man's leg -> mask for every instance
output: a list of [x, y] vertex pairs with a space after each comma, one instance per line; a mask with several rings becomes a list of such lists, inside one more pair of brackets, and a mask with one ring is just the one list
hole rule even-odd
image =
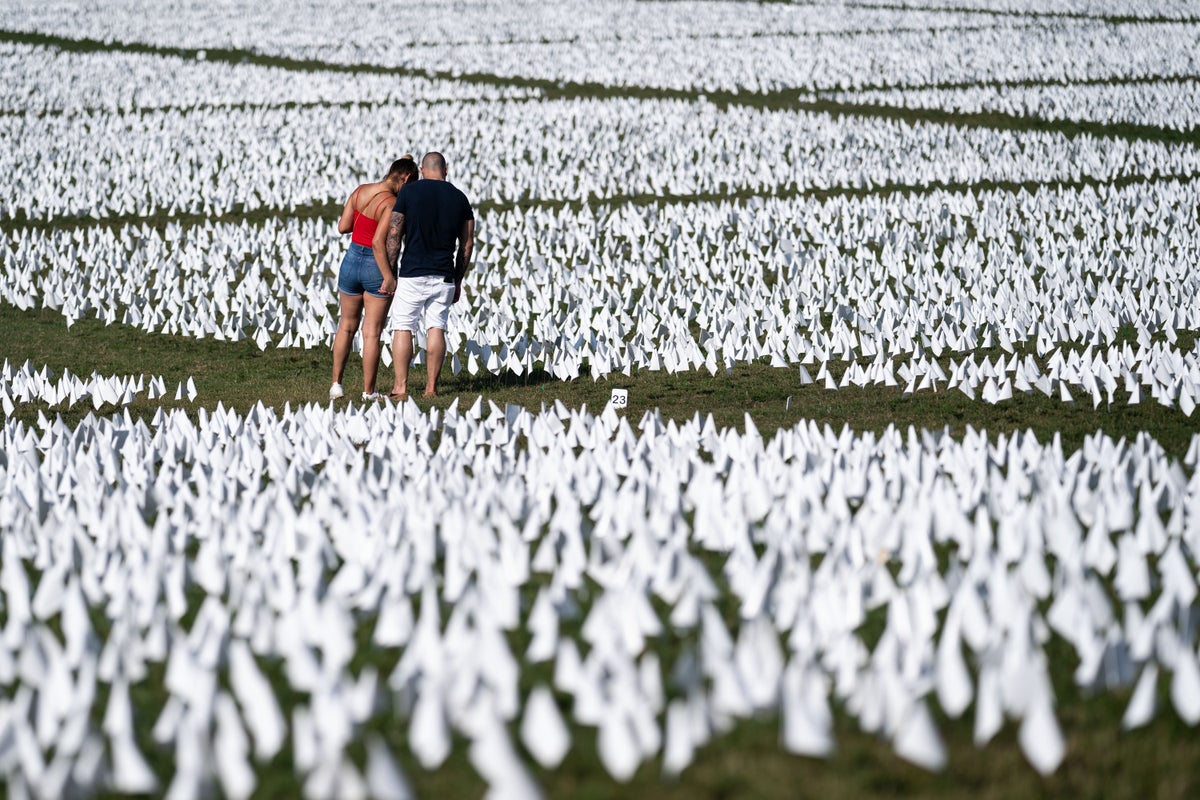
[[427, 332], [427, 383], [424, 394], [425, 397], [433, 397], [437, 394], [436, 390], [437, 384], [446, 354], [446, 342], [444, 332], [441, 328], [430, 328]]
[[416, 279], [399, 278], [391, 310], [390, 328], [393, 332], [392, 351], [395, 380], [389, 399], [400, 402], [408, 400], [408, 391], [407, 384], [410, 366], [414, 353], [414, 331], [416, 330], [422, 304]]
[[407, 383], [410, 363], [413, 357], [413, 335], [411, 331], [401, 330], [396, 330], [393, 336], [392, 354], [394, 363], [395, 380], [390, 399], [402, 401], [408, 397]]
[[391, 298], [382, 298], [367, 294], [363, 295], [364, 311], [362, 328], [363, 386], [363, 393], [372, 394], [376, 391], [376, 380], [381, 353], [381, 336], [391, 302]]

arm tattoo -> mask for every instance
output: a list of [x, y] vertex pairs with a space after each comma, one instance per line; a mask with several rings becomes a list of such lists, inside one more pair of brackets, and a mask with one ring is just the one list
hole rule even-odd
[[393, 212], [390, 217], [389, 224], [389, 228], [386, 240], [386, 248], [389, 265], [395, 270], [403, 236], [405, 218], [403, 214]]
[[455, 267], [456, 280], [461, 282], [469, 268], [474, 246], [474, 220], [468, 220], [463, 226], [460, 236], [459, 246], [456, 254]]
[[456, 255], [456, 277], [460, 282], [464, 277], [469, 268], [470, 263], [473, 250], [473, 242], [469, 239], [461, 244]]

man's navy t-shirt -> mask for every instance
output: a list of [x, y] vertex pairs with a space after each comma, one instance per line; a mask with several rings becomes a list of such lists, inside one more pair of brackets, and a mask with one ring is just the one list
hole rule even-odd
[[405, 242], [397, 277], [407, 278], [437, 275], [453, 281], [455, 275], [455, 257], [458, 239], [465, 221], [475, 219], [468, 198], [461, 191], [445, 180], [420, 180], [404, 186], [398, 194], [393, 211], [405, 215]]

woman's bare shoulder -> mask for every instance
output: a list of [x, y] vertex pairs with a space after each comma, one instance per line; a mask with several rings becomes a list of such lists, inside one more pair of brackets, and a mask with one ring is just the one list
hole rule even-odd
[[361, 203], [375, 193], [377, 184], [375, 183], [363, 183], [355, 187], [349, 195], [348, 201], [357, 209]]

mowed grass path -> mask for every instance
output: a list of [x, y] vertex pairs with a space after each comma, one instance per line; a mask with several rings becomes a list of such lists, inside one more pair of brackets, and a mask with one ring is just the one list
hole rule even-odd
[[[1076, 402], [1069, 404], [1036, 392], [993, 405], [970, 399], [957, 389], [922, 390], [906, 397], [901, 387], [849, 386], [835, 391], [824, 388], [823, 382], [802, 386], [798, 369], [754, 364], [736, 364], [731, 371], [669, 373], [641, 370], [593, 381], [589, 376], [563, 382], [540, 371], [528, 375], [452, 374], [448, 364], [444, 370], [440, 397], [432, 401], [417, 399], [418, 406], [446, 408], [456, 397], [465, 410], [480, 396], [498, 404], [515, 403], [535, 412], [559, 399], [567, 406], [600, 412], [615, 387], [629, 389], [628, 420], [636, 424], [647, 410], [658, 409], [664, 417], [681, 422], [711, 413], [717, 426], [743, 428], [747, 412], [764, 436], [805, 419], [835, 428], [881, 432], [891, 425], [939, 430], [946, 427], [959, 436], [969, 427], [995, 434], [1032, 430], [1043, 443], [1059, 435], [1067, 453], [1078, 448], [1086, 437], [1098, 431], [1131, 440], [1143, 431], [1155, 437], [1172, 457], [1183, 458], [1194, 432], [1200, 431], [1200, 413], [1190, 418], [1145, 396], [1140, 404], [1128, 406], [1123, 392], [1094, 409], [1089, 395], [1075, 389]], [[251, 340], [234, 343], [146, 333], [136, 328], [83, 319], [68, 329], [62, 316], [51, 310], [24, 311], [0, 305], [0, 359], [18, 367], [27, 360], [36, 368], [47, 366], [58, 375], [65, 369], [79, 376], [163, 375], [169, 394], [159, 402], [140, 399], [128, 407], [131, 415], [151, 418], [159, 406], [214, 409], [218, 403], [244, 412], [258, 402], [281, 409], [287, 404], [326, 403], [332, 365], [329, 349], [267, 349], [261, 352]], [[16, 407], [13, 417], [34, 423], [40, 413], [74, 422], [94, 410], [86, 399], [69, 408], [33, 403]], [[338, 405], [361, 402], [361, 360], [352, 354], [344, 381], [348, 395]], [[194, 403], [173, 401], [176, 385], [193, 376], [199, 395]], [[393, 382], [390, 368], [381, 367], [378, 390], [388, 392]], [[423, 387], [425, 369], [414, 366], [409, 385]], [[1195, 334], [1182, 331], [1177, 347], [1189, 350]], [[840, 379], [844, 365], [830, 362], [830, 372]], [[977, 352], [994, 360], [1001, 350]]]
[[[738, 106], [774, 110], [797, 110], [853, 117], [890, 119], [1017, 131], [1055, 131], [1070, 137], [1082, 135], [1110, 138], [1185, 143], [1200, 143], [1200, 129], [1181, 130], [1159, 125], [1081, 120], [1051, 119], [999, 111], [961, 112], [932, 108], [911, 108], [867, 102], [838, 102], [825, 96], [840, 90], [829, 87], [796, 88], [757, 93], [726, 90], [675, 89], [647, 86], [613, 86], [601, 82], [513, 76], [487, 72], [458, 73], [373, 64], [349, 64], [268, 54], [251, 49], [170, 47], [131, 41], [102, 41], [90, 38], [0, 29], [0, 42], [49, 47], [66, 52], [126, 52], [197, 59], [202, 51], [207, 61], [275, 67], [296, 72], [312, 71], [381, 74], [403, 77], [413, 76], [469, 84], [536, 90], [542, 99], [585, 98], [679, 99], [693, 101], [701, 99], [722, 106]], [[885, 89], [967, 88], [972, 86], [1015, 87], [1071, 85], [1122, 85], [1132, 80], [1115, 76], [1064, 82], [1058, 79], [966, 80], [943, 83], [895, 85], [881, 84], [866, 88]], [[1191, 82], [1199, 78], [1193, 75], [1155, 75], [1134, 77], [1131, 82]], [[1109, 24], [1148, 24], [1148, 20], [1114, 17], [1108, 19]], [[1157, 20], [1177, 25], [1180, 21]]]

